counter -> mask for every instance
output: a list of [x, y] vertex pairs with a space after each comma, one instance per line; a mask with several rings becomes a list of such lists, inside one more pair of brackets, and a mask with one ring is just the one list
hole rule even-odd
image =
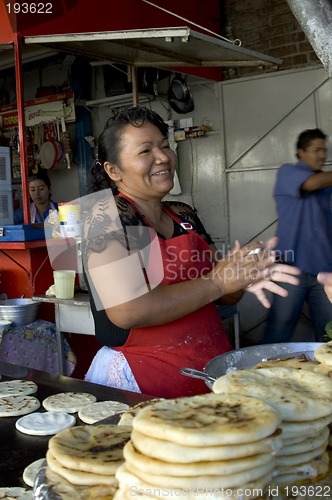
[[59, 374], [65, 374], [64, 338], [63, 333], [68, 332], [74, 334], [95, 335], [95, 330], [94, 321], [90, 306], [89, 297], [87, 293], [76, 293], [72, 299], [59, 299], [53, 296], [40, 295], [32, 297], [32, 299], [43, 303], [54, 304], [55, 312], [55, 318], [57, 341], [57, 345], [59, 365]]
[[[0, 267], [1, 271], [0, 288], [0, 294], [5, 293], [10, 298], [15, 298], [23, 296], [30, 297], [36, 293], [44, 293], [53, 282], [53, 271], [50, 264], [45, 240], [37, 240], [33, 241], [20, 241], [0, 242]], [[45, 316], [44, 319], [50, 319]]]
[[[27, 241], [0, 241], [0, 295], [3, 293], [7, 294], [8, 298], [17, 298], [23, 295], [29, 298], [36, 294], [43, 294], [53, 283], [53, 269], [77, 269], [77, 260], [76, 243], [75, 239], [60, 238], [62, 239], [46, 239]], [[46, 315], [42, 315], [42, 319], [53, 320]]]
[[[98, 401], [109, 400], [119, 401], [132, 406], [138, 403], [152, 398], [146, 395], [116, 389], [63, 376], [57, 376], [41, 371], [26, 368], [11, 364], [0, 362], [0, 368], [1, 380], [24, 379], [34, 381], [38, 386], [38, 392], [33, 395], [41, 402], [50, 395], [60, 392], [87, 392], [95, 395]], [[9, 486], [26, 486], [21, 477], [25, 467], [37, 459], [45, 457], [50, 436], [31, 436], [17, 431], [14, 424], [19, 417], [0, 417], [0, 487]], [[80, 421], [76, 414], [77, 420], [77, 425], [87, 425]], [[42, 407], [36, 411], [44, 411]]]

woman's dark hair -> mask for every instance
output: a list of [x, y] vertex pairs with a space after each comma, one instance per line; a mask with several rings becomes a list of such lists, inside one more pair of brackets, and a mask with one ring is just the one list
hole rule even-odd
[[308, 129], [302, 132], [299, 136], [297, 141], [296, 148], [297, 150], [301, 149], [304, 150], [308, 147], [309, 147], [312, 141], [316, 139], [321, 139], [326, 140], [326, 136], [320, 129], [316, 128], [317, 129]]
[[94, 192], [104, 189], [111, 188], [114, 194], [117, 192], [117, 188], [105, 171], [104, 166], [104, 162], [109, 162], [118, 166], [120, 150], [121, 142], [121, 135], [123, 130], [128, 124], [139, 127], [147, 123], [155, 125], [160, 131], [165, 138], [168, 134], [168, 126], [159, 114], [143, 106], [136, 106], [120, 112], [111, 117], [107, 122], [103, 131], [98, 140], [98, 148], [97, 157], [92, 167], [91, 172], [92, 179], [91, 186], [91, 191]]
[[48, 188], [49, 190], [49, 199], [51, 199], [51, 183], [50, 178], [49, 178], [47, 173], [42, 170], [38, 170], [37, 173], [33, 174], [34, 175], [29, 175], [28, 179], [28, 183], [33, 182], [31, 181], [39, 180], [43, 181]]
[[41, 171], [43, 170], [39, 170], [37, 173], [32, 175], [28, 177], [28, 183], [35, 180], [42, 180], [50, 190], [51, 187], [51, 183], [50, 179], [47, 174], [48, 173]]

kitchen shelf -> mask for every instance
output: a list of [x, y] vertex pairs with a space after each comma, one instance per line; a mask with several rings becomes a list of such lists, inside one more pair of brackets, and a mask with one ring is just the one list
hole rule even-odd
[[[126, 94], [122, 94], [115, 96], [102, 98], [100, 99], [86, 101], [85, 105], [88, 107], [104, 107], [108, 106], [113, 107], [118, 107], [130, 105], [134, 105], [134, 99], [132, 93], [128, 93]], [[139, 102], [140, 104], [149, 102], [153, 100], [153, 96], [149, 95], [141, 94], [139, 96]]]

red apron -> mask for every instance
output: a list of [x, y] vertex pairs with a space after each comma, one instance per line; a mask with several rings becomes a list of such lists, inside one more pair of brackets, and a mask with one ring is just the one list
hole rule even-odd
[[[202, 308], [181, 318], [166, 324], [131, 329], [127, 340], [123, 346], [114, 348], [123, 353], [129, 364], [142, 393], [158, 397], [170, 398], [193, 395], [209, 392], [207, 387], [203, 381], [189, 378], [180, 374], [179, 370], [183, 367], [189, 367], [202, 370], [206, 363], [216, 356], [233, 349], [231, 344], [223, 328], [221, 320], [214, 304], [210, 303]], [[204, 239], [191, 228], [188, 233], [169, 239], [158, 238], [164, 267], [164, 277], [161, 284], [168, 285], [196, 278], [207, 273], [212, 269], [211, 258], [211, 251]], [[181, 220], [168, 208], [163, 208], [177, 223], [182, 224]], [[138, 209], [130, 199], [121, 194], [132, 206], [139, 213]]]

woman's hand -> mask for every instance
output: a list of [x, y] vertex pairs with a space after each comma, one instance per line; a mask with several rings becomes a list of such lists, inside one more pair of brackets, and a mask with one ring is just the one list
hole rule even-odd
[[275, 264], [275, 254], [273, 249], [277, 241], [275, 237], [265, 243], [261, 242], [253, 242], [242, 247], [237, 240], [234, 247], [222, 260], [220, 260], [215, 266], [208, 276], [212, 279], [215, 285], [218, 289], [221, 297], [242, 290], [258, 281], [266, 278], [268, 269]]
[[250, 285], [245, 290], [254, 294], [264, 307], [269, 308], [271, 305], [264, 291], [267, 290], [283, 297], [287, 297], [288, 293], [284, 288], [273, 282], [276, 281], [296, 285], [300, 282], [297, 277], [301, 272], [298, 268], [284, 264], [275, 264], [263, 271], [265, 275], [264, 279], [258, 281]]
[[218, 263], [211, 274], [217, 285], [222, 291], [222, 295], [227, 295], [244, 289], [249, 292], [254, 294], [264, 307], [269, 308], [271, 305], [265, 293], [266, 290], [286, 298], [288, 293], [285, 289], [274, 282], [276, 281], [296, 285], [300, 282], [297, 277], [301, 272], [298, 268], [284, 264], [275, 263], [275, 254], [273, 250], [277, 243], [277, 238], [273, 237], [265, 242], [254, 242], [241, 247], [237, 240], [233, 249], [229, 252], [227, 256]]
[[332, 273], [324, 273], [322, 272], [318, 274], [317, 278], [318, 282], [325, 286], [324, 287], [324, 288], [327, 295], [330, 301], [332, 302]]

